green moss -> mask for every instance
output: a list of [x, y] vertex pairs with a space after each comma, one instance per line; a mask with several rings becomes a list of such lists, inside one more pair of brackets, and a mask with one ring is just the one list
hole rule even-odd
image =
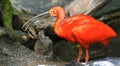
[[0, 35], [1, 37], [4, 33], [4, 31], [2, 30], [0, 30]]
[[9, 0], [2, 0], [2, 2], [3, 8], [2, 13], [4, 24], [5, 29], [6, 27], [6, 33], [8, 33], [11, 37], [14, 33], [14, 31], [12, 27], [12, 17], [15, 12], [15, 11], [12, 6]]

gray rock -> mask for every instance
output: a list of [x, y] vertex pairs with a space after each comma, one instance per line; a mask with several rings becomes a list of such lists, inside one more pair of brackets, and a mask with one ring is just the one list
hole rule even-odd
[[37, 54], [31, 50], [21, 45], [18, 45], [13, 42], [14, 41], [10, 39], [2, 36], [1, 38], [0, 36], [0, 66], [37, 66], [38, 62], [38, 59], [40, 59], [39, 64], [40, 62], [43, 63], [44, 59], [43, 57]]
[[71, 1], [72, 0], [67, 1], [69, 0], [10, 0], [12, 4], [16, 9], [20, 11], [21, 9], [29, 13], [38, 14], [42, 13], [48, 10], [52, 7], [56, 5], [59, 6], [57, 5], [62, 6], [63, 6]]
[[57, 61], [49, 60], [47, 61], [43, 55], [38, 54], [22, 45], [19, 45], [15, 43], [14, 42], [13, 40], [7, 37], [3, 36], [1, 36], [0, 39], [0, 66], [31, 66], [46, 65], [52, 65], [61, 66], [65, 66], [63, 65], [67, 62], [61, 61]]

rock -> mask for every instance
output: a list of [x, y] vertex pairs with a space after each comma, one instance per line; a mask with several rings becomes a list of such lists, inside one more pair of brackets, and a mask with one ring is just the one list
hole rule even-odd
[[97, 12], [95, 13], [97, 14], [94, 14], [95, 17], [100, 16], [104, 14], [113, 10], [115, 10], [120, 9], [119, 7], [120, 5], [120, 1], [118, 0], [113, 0], [110, 2], [100, 10]]
[[38, 61], [39, 58], [38, 57], [40, 56], [38, 55], [34, 52], [21, 45], [18, 45], [16, 44], [11, 40], [3, 36], [1, 36], [0, 39], [0, 66], [36, 66], [38, 63], [37, 59]]
[[30, 1], [26, 0], [10, 0], [13, 6], [14, 7], [19, 11], [23, 10], [29, 13], [35, 14], [39, 14], [47, 11], [52, 7], [56, 5], [59, 6], [57, 5], [61, 6], [65, 6], [64, 5], [69, 3], [69, 2], [73, 0], [68, 0], [70, 1], [66, 0], [28, 0]]
[[49, 37], [45, 36], [44, 31], [42, 30], [40, 31], [39, 32], [38, 37], [34, 46], [34, 51], [39, 54], [44, 56], [46, 59], [46, 60], [50, 60], [53, 59], [53, 45], [52, 41]]
[[[16, 41], [17, 42], [23, 43], [28, 42], [26, 41], [30, 38], [29, 37], [26, 33], [19, 30], [14, 30], [14, 38]], [[5, 35], [7, 34], [4, 27], [0, 27], [0, 30], [2, 30], [3, 34], [0, 36]]]
[[99, 9], [100, 11], [100, 7], [101, 8], [106, 4], [110, 2], [112, 0], [94, 0], [96, 1], [92, 0], [73, 0], [70, 4], [66, 6], [65, 11], [66, 9], [66, 13], [67, 11], [71, 17], [72, 16], [76, 14], [85, 14], [94, 15]]
[[29, 49], [22, 45], [17, 45], [19, 44], [13, 43], [15, 42], [7, 37], [3, 36], [1, 36], [0, 39], [0, 66], [35, 66], [43, 64], [46, 65], [52, 65], [61, 66], [65, 66], [63, 65], [67, 62], [61, 61], [49, 61], [45, 60], [44, 56], [42, 55], [40, 55]]

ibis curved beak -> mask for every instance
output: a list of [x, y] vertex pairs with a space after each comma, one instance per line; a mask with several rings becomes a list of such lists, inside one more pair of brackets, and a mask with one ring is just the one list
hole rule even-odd
[[[26, 22], [22, 27], [23, 28], [25, 28], [25, 32], [27, 30], [31, 23], [31, 21], [39, 17], [41, 17], [47, 15], [48, 16], [49, 15], [49, 11], [42, 13], [36, 16], [35, 16]], [[26, 28], [24, 27], [27, 26]]]
[[47, 15], [49, 15], [49, 11], [42, 13], [32, 18], [33, 19], [38, 18], [36, 17], [41, 17]]

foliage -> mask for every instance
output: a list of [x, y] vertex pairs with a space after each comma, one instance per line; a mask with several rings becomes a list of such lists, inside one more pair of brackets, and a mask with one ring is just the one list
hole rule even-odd
[[3, 20], [4, 22], [4, 26], [6, 29], [6, 33], [10, 35], [11, 36], [13, 36], [14, 32], [12, 26], [12, 17], [15, 12], [15, 11], [12, 6], [10, 2], [10, 0], [3, 0], [1, 1], [2, 9], [0, 10], [2, 13]]
[[4, 31], [2, 30], [0, 30], [0, 35], [1, 37], [4, 33]]

